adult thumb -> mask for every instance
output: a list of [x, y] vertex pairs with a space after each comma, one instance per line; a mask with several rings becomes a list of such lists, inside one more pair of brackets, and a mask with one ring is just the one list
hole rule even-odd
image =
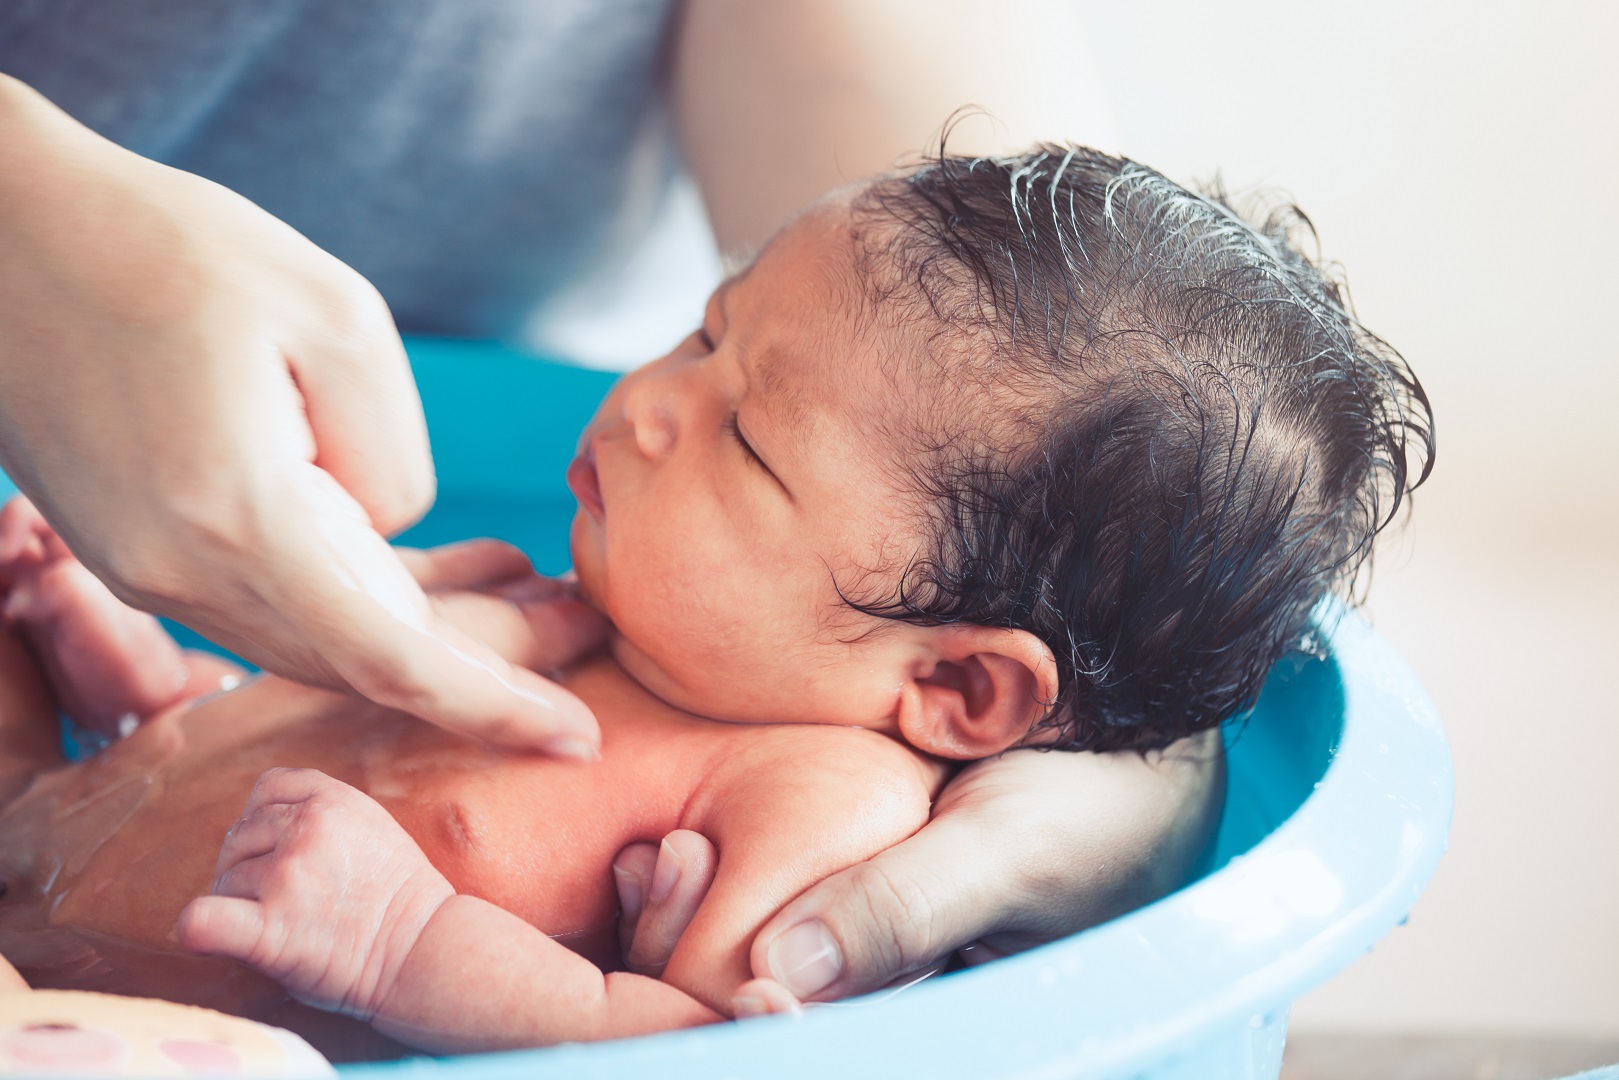
[[755, 976], [777, 980], [802, 1001], [828, 1001], [868, 992], [931, 968], [961, 946], [993, 930], [1005, 906], [994, 890], [995, 867], [981, 866], [973, 853], [983, 848], [972, 827], [941, 816], [906, 841], [818, 883], [780, 911], [756, 936], [750, 956]]
[[388, 537], [417, 521], [434, 502], [435, 479], [424, 414], [406, 352], [383, 299], [369, 283], [344, 267], [341, 311], [350, 333], [317, 335], [314, 343], [289, 351], [285, 358], [302, 399], [303, 415], [314, 441], [314, 463], [343, 487], [366, 511], [376, 531]]

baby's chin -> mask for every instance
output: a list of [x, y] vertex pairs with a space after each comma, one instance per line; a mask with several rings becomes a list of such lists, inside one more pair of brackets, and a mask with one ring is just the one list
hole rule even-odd
[[600, 547], [592, 543], [594, 523], [582, 508], [576, 514], [570, 533], [570, 549], [579, 598], [608, 620], [609, 625], [608, 652], [624, 671], [646, 691], [672, 707], [701, 717], [716, 718], [715, 713], [723, 710], [723, 704], [703, 694], [691, 691], [671, 676], [652, 658], [652, 654], [626, 635], [611, 612]]
[[601, 580], [601, 566], [599, 549], [589, 544], [586, 535], [590, 523], [584, 509], [578, 509], [571, 524], [569, 542], [572, 571], [575, 578], [579, 597], [600, 614], [612, 621], [603, 601], [605, 593]]
[[646, 691], [673, 708], [707, 719], [723, 719], [723, 704], [688, 689], [670, 675], [614, 624], [608, 638], [608, 651], [621, 668]]

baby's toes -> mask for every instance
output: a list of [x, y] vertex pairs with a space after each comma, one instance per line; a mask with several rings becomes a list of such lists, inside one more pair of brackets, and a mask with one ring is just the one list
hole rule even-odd
[[46, 556], [46, 541], [55, 535], [37, 509], [27, 498], [19, 495], [9, 500], [0, 509], [0, 581], [8, 581], [22, 568], [42, 562]]
[[59, 706], [80, 725], [105, 734], [128, 734], [120, 727], [149, 716], [181, 699], [190, 676], [180, 649], [155, 618], [125, 605], [84, 567], [72, 559], [51, 560], [14, 587], [5, 609], [8, 620], [22, 633], [39, 659]]

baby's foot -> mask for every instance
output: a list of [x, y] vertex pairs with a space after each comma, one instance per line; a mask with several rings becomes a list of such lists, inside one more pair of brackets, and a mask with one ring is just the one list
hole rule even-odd
[[28, 500], [19, 496], [0, 508], [0, 625], [19, 634], [28, 643], [44, 671], [58, 706], [82, 726], [106, 735], [127, 734], [138, 722], [179, 701], [221, 688], [221, 679], [239, 674], [235, 667], [215, 658], [183, 653], [154, 617], [124, 605], [72, 555], [65, 544]]

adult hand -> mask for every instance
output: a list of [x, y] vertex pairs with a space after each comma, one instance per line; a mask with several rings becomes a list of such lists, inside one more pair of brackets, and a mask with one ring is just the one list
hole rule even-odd
[[185, 623], [266, 668], [309, 682], [341, 688], [485, 740], [579, 757], [593, 756], [600, 732], [585, 705], [547, 680], [511, 665], [435, 616], [420, 588], [383, 539], [417, 519], [432, 502], [434, 484], [424, 419], [400, 341], [384, 301], [362, 277], [268, 214], [222, 187], [124, 151], [81, 126], [17, 81], [0, 75], [0, 462], [79, 558], [124, 601]]
[[[751, 959], [755, 975], [781, 985], [802, 1000], [826, 1001], [868, 992], [933, 968], [960, 948], [969, 963], [1047, 942], [1116, 916], [1168, 893], [1187, 880], [1217, 821], [1225, 786], [1217, 732], [1186, 738], [1163, 752], [1095, 754], [1018, 750], [970, 765], [951, 781], [935, 804], [932, 821], [911, 839], [810, 888], [771, 919], [756, 936]], [[694, 845], [675, 833], [656, 854], [646, 845], [631, 845], [614, 865], [627, 915], [626, 878], [642, 889], [638, 925], [620, 934], [638, 971], [662, 966], [702, 898], [707, 881], [681, 873]], [[661, 901], [648, 890], [661, 873]], [[681, 865], [666, 870], [664, 863], [671, 853]]]

